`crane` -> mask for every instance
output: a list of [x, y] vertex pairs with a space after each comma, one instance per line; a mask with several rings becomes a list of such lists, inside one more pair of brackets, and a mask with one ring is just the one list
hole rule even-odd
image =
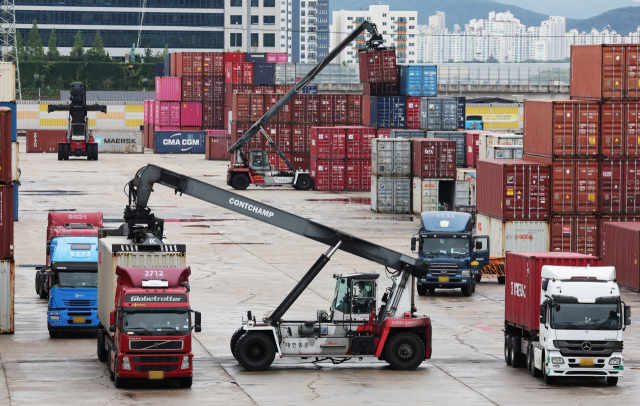
[[[388, 49], [382, 46], [384, 40], [377, 30], [376, 25], [368, 21], [364, 21], [338, 45], [316, 66], [304, 77], [297, 83], [242, 136], [230, 147], [229, 151], [233, 156], [233, 163], [228, 170], [227, 177], [227, 183], [235, 189], [241, 190], [245, 189], [251, 184], [263, 186], [274, 186], [291, 185], [298, 190], [310, 190], [313, 186], [313, 181], [308, 171], [296, 170], [264, 128], [271, 119], [275, 116], [342, 51], [365, 30], [369, 31], [371, 38], [366, 42], [363, 51]], [[269, 144], [276, 152], [289, 169], [284, 171], [272, 169], [266, 151], [249, 151], [249, 159], [247, 160], [242, 149], [249, 141], [259, 133], [263, 135]]]
[[[162, 185], [179, 192], [313, 240], [329, 246], [274, 311], [258, 322], [250, 310], [243, 318], [241, 326], [232, 336], [230, 341], [231, 353], [246, 370], [263, 370], [269, 367], [277, 354], [281, 357], [315, 357], [317, 361], [326, 360], [339, 363], [351, 358], [375, 357], [387, 361], [394, 369], [407, 370], [414, 369], [431, 356], [431, 322], [429, 317], [417, 315], [414, 300], [414, 277], [421, 277], [428, 273], [430, 267], [427, 263], [335, 229], [158, 166], [149, 164], [139, 170], [128, 184], [129, 202], [124, 211], [125, 225], [110, 235], [126, 235], [142, 247], [146, 241], [163, 238], [163, 221], [152, 214], [148, 204], [154, 185]], [[377, 289], [379, 273], [355, 273], [336, 275], [336, 294], [329, 310], [318, 310], [315, 320], [285, 321], [283, 316], [315, 278], [338, 250], [369, 260], [383, 266], [391, 275], [392, 285], [387, 288], [378, 307]]]

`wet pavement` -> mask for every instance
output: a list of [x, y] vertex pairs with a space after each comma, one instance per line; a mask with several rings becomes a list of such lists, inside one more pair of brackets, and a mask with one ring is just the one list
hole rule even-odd
[[[15, 249], [16, 265], [15, 335], [0, 335], [0, 405], [75, 405], [168, 404], [277, 405], [309, 403], [320, 404], [502, 404], [637, 404], [640, 392], [640, 317], [625, 332], [625, 375], [616, 387], [607, 387], [603, 380], [568, 380], [549, 387], [523, 369], [513, 369], [502, 361], [504, 288], [494, 280], [482, 281], [473, 297], [463, 297], [459, 291], [439, 291], [426, 297], [416, 297], [418, 311], [433, 318], [433, 357], [415, 371], [395, 371], [379, 360], [354, 360], [338, 365], [294, 359], [276, 360], [268, 372], [245, 372], [230, 355], [229, 338], [248, 309], [259, 319], [275, 308], [326, 247], [293, 234], [157, 186], [149, 202], [155, 214], [166, 219], [167, 237], [174, 243], [187, 243], [187, 263], [192, 267], [191, 286], [192, 308], [202, 312], [203, 332], [194, 334], [194, 381], [192, 389], [183, 389], [173, 382], [138, 382], [118, 391], [108, 378], [106, 364], [98, 362], [94, 337], [68, 335], [50, 340], [46, 327], [46, 301], [37, 297], [34, 288], [35, 265], [44, 263], [47, 211], [103, 212], [108, 227], [116, 228], [127, 200], [123, 188], [139, 168], [150, 162], [226, 189], [226, 162], [206, 161], [202, 155], [101, 155], [97, 163], [79, 159], [59, 162], [56, 154], [21, 154], [20, 222], [15, 223]], [[371, 213], [368, 192], [305, 192], [284, 188], [250, 188], [241, 194], [411, 255], [408, 245], [419, 224], [417, 217]], [[315, 319], [317, 309], [328, 309], [335, 288], [332, 274], [359, 271], [380, 272], [379, 292], [390, 284], [380, 266], [339, 251], [287, 314], [286, 319]], [[624, 299], [635, 315], [640, 314], [640, 295], [623, 289]]]

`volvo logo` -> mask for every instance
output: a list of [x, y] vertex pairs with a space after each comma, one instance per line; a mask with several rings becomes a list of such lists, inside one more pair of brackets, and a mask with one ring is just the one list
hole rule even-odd
[[585, 351], [590, 351], [592, 347], [591, 343], [589, 342], [583, 342], [582, 345], [582, 349]]

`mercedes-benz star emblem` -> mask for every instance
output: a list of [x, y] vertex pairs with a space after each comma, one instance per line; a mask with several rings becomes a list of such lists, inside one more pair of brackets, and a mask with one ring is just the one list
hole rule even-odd
[[582, 347], [583, 350], [586, 351], [590, 351], [591, 349], [591, 343], [589, 342], [583, 342]]

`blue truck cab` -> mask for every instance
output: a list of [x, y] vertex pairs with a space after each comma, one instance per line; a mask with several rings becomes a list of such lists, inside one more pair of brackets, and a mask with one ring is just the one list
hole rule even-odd
[[429, 273], [417, 281], [417, 290], [419, 295], [425, 295], [429, 292], [433, 293], [436, 288], [447, 289], [455, 289], [460, 288], [465, 296], [473, 295], [477, 282], [481, 279], [480, 270], [489, 263], [489, 236], [473, 236], [473, 222], [471, 214], [460, 212], [437, 211], [422, 213], [420, 227], [418, 235], [413, 237], [411, 243], [412, 251], [416, 252], [416, 243], [418, 243], [418, 258], [430, 264]]
[[97, 312], [97, 289], [98, 237], [59, 237], [52, 240], [50, 247], [50, 260], [46, 274], [49, 278], [49, 287], [50, 291], [47, 320], [49, 335], [53, 338], [57, 336], [59, 332], [72, 332], [97, 331], [99, 323]]

